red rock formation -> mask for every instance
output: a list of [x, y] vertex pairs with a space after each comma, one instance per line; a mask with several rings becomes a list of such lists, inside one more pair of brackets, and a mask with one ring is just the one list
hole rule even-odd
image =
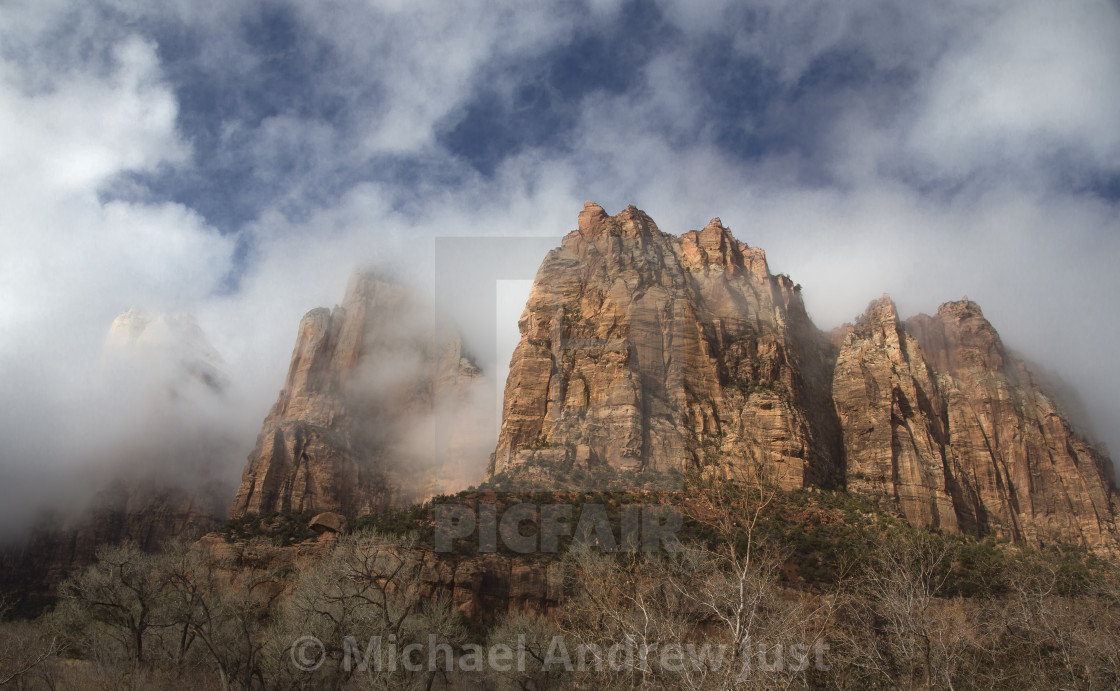
[[942, 304], [936, 316], [919, 315], [902, 323], [888, 297], [872, 304], [846, 337], [840, 350], [834, 381], [834, 396], [844, 429], [849, 490], [892, 497], [910, 522], [978, 532], [983, 531], [1036, 544], [1067, 540], [1097, 547], [1114, 543], [1117, 502], [1109, 460], [1077, 436], [1057, 404], [1041, 388], [1024, 363], [1010, 356], [977, 305], [967, 300]]
[[831, 484], [842, 474], [849, 490], [887, 499], [911, 522], [956, 531], [989, 532], [1039, 544], [1059, 540], [1112, 549], [1115, 545], [1118, 504], [1108, 460], [1076, 434], [1062, 411], [1044, 392], [1025, 364], [1008, 355], [998, 335], [973, 302], [946, 303], [935, 317], [920, 315], [903, 323], [888, 296], [872, 303], [856, 324], [834, 332], [831, 343], [808, 320], [798, 288], [786, 277], [770, 275], [764, 252], [736, 240], [718, 219], [678, 237], [662, 233], [648, 216], [632, 206], [612, 217], [590, 202], [579, 215], [579, 226], [543, 261], [519, 324], [522, 336], [513, 356], [506, 386], [501, 432], [488, 474], [542, 478], [555, 484], [573, 470], [656, 471], [699, 468], [731, 476], [756, 463], [783, 488]]
[[262, 429], [247, 464], [231, 512], [235, 518], [246, 513], [335, 511], [350, 516], [368, 514], [391, 504], [422, 498], [438, 469], [431, 467], [432, 458], [419, 458], [403, 446], [417, 419], [430, 415], [437, 396], [455, 396], [479, 374], [463, 353], [458, 337], [434, 340], [431, 315], [424, 315], [403, 287], [359, 272], [350, 281], [343, 304], [332, 311], [320, 307], [309, 312], [301, 322], [286, 382]]
[[926, 364], [916, 339], [902, 327], [892, 301], [885, 296], [872, 304], [844, 338], [835, 368], [833, 394], [843, 432], [848, 489], [870, 495], [887, 495], [893, 497], [908, 520], [921, 524], [933, 524], [955, 529], [959, 527], [953, 501], [947, 487], [943, 453], [948, 437], [946, 423], [937, 411], [943, 408], [935, 381], [936, 375]]
[[648, 216], [632, 206], [613, 217], [589, 202], [579, 216], [579, 226], [542, 263], [520, 324], [522, 336], [512, 358], [497, 449], [491, 461], [492, 476], [535, 464], [619, 471], [669, 471], [701, 466], [732, 475], [750, 464], [763, 463], [784, 488], [831, 483], [841, 468], [834, 413], [829, 400], [828, 340], [810, 324], [797, 287], [786, 277], [770, 275], [763, 251], [737, 241], [717, 218], [702, 230], [676, 237], [661, 232]]

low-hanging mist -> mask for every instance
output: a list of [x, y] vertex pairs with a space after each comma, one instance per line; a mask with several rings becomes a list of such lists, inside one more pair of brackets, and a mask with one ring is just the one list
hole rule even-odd
[[302, 318], [285, 383], [258, 436], [233, 503], [232, 515], [334, 511], [353, 516], [374, 514], [481, 481], [494, 430], [484, 422], [492, 409], [485, 400], [494, 389], [465, 349], [454, 320], [436, 311], [431, 296], [367, 270], [352, 275], [342, 303], [333, 309], [317, 308]]

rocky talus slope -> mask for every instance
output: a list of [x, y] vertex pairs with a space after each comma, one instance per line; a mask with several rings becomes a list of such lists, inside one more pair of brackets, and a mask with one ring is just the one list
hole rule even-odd
[[439, 401], [461, 401], [480, 372], [465, 354], [457, 335], [436, 337], [432, 315], [421, 310], [404, 287], [360, 271], [352, 277], [341, 307], [313, 309], [302, 318], [285, 385], [268, 415], [244, 471], [231, 513], [234, 518], [248, 513], [336, 511], [351, 516], [369, 514], [387, 506], [419, 499], [438, 487], [439, 478], [450, 473], [444, 454], [423, 446], [435, 443], [434, 409]]
[[1099, 547], [1115, 545], [1117, 501], [1110, 461], [1082, 438], [1024, 364], [1010, 356], [977, 305], [967, 300], [943, 304], [936, 315], [901, 320], [888, 296], [873, 303], [858, 321], [826, 336], [808, 320], [799, 289], [788, 277], [771, 275], [763, 251], [736, 240], [719, 220], [679, 236], [662, 233], [646, 214], [632, 206], [613, 216], [589, 202], [579, 216], [578, 226], [543, 261], [519, 324], [521, 333], [507, 378], [500, 435], [488, 471], [491, 479], [548, 469], [552, 479], [579, 470], [625, 479], [628, 471], [686, 471], [697, 468], [726, 477], [762, 475], [784, 488], [839, 487], [882, 499], [913, 523], [1042, 543], [1063, 540]]

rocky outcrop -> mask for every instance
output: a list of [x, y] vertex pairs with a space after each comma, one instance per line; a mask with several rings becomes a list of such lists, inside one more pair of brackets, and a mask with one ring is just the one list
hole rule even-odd
[[632, 206], [612, 217], [590, 202], [579, 215], [579, 225], [543, 261], [519, 324], [522, 336], [513, 356], [505, 391], [501, 432], [488, 470], [491, 480], [529, 477], [562, 488], [597, 480], [632, 488], [635, 471], [699, 470], [733, 478], [760, 469], [765, 479], [785, 488], [838, 485], [885, 501], [913, 523], [975, 533], [991, 533], [1038, 544], [1061, 540], [1110, 549], [1116, 546], [1117, 500], [1109, 460], [1076, 434], [1061, 408], [1047, 395], [1024, 363], [1010, 356], [977, 305], [966, 300], [943, 305], [936, 314], [902, 321], [888, 296], [874, 302], [857, 322], [825, 336], [810, 323], [797, 285], [769, 271], [763, 251], [736, 240], [719, 219], [678, 237], [661, 232], [648, 216]]
[[343, 533], [347, 524], [346, 518], [339, 514], [332, 512], [324, 512], [313, 517], [309, 522], [309, 527], [317, 533], [321, 534], [326, 532], [337, 533]]
[[841, 469], [838, 428], [829, 396], [831, 346], [806, 316], [799, 289], [787, 277], [770, 274], [764, 252], [736, 240], [717, 217], [703, 229], [677, 237], [661, 232], [646, 214], [632, 206], [612, 218], [597, 204], [587, 203], [579, 217], [579, 227], [543, 260], [519, 325], [522, 335], [514, 353], [505, 390], [502, 426], [490, 469], [492, 477], [538, 464], [615, 475], [631, 471], [664, 473], [698, 467], [733, 476], [761, 466], [784, 488], [834, 484]]
[[844, 336], [834, 373], [833, 394], [842, 427], [848, 489], [870, 495], [887, 495], [895, 500], [906, 517], [914, 523], [940, 525], [952, 529], [959, 528], [955, 506], [946, 482], [944, 452], [948, 439], [947, 425], [938, 412], [943, 406], [936, 384], [936, 374], [927, 366], [916, 339], [905, 330], [889, 297], [871, 304], [866, 312]]
[[[524, 557], [493, 553], [484, 553], [468, 556], [409, 546], [390, 539], [379, 539], [379, 549], [394, 556], [393, 563], [407, 564], [398, 574], [403, 586], [416, 589], [416, 594], [429, 600], [445, 595], [462, 615], [471, 621], [492, 621], [509, 612], [553, 613], [564, 598], [574, 568], [562, 559], [544, 557], [528, 560]], [[217, 533], [206, 534], [199, 542], [214, 563], [228, 570], [232, 578], [248, 564], [261, 571], [292, 573], [328, 556], [345, 538], [331, 531], [324, 531], [316, 537], [292, 544], [278, 545], [265, 538], [232, 541]], [[276, 582], [276, 595], [289, 594], [297, 579], [289, 578]]]
[[460, 400], [480, 373], [464, 353], [461, 342], [455, 335], [435, 336], [432, 315], [423, 311], [403, 286], [360, 272], [351, 278], [342, 307], [312, 309], [301, 321], [285, 385], [267, 418], [249, 457], [231, 512], [235, 518], [246, 513], [335, 511], [350, 517], [372, 513], [392, 504], [416, 500], [431, 492], [451, 459], [436, 448], [432, 416], [439, 400]]
[[498, 554], [487, 554], [460, 560], [456, 563], [436, 553], [426, 553], [425, 558], [424, 584], [434, 593], [443, 590], [450, 590], [453, 604], [467, 619], [487, 619], [501, 613], [516, 611], [550, 613], [564, 598], [566, 565], [560, 561], [546, 562], [533, 562]]
[[1058, 404], [1043, 391], [1025, 364], [1009, 355], [997, 333], [976, 304], [967, 300], [943, 304], [935, 316], [919, 315], [902, 323], [892, 302], [887, 297], [872, 303], [856, 324], [846, 330], [837, 360], [833, 391], [844, 434], [849, 490], [891, 498], [909, 521], [948, 529], [990, 533], [1037, 544], [1068, 540], [1092, 546], [1110, 545], [1115, 541], [1117, 504], [1110, 461], [1076, 434]]

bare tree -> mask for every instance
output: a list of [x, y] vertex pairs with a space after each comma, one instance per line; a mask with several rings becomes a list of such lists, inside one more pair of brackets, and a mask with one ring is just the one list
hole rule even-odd
[[145, 643], [153, 631], [170, 625], [171, 620], [164, 604], [164, 574], [160, 573], [155, 556], [142, 552], [133, 542], [118, 545], [103, 545], [97, 549], [95, 563], [67, 581], [62, 587], [63, 596], [74, 600], [94, 622], [105, 627], [108, 632], [129, 650], [137, 666], [145, 662]]
[[853, 597], [846, 601], [847, 624], [839, 631], [847, 677], [860, 683], [908, 688], [956, 688], [963, 671], [974, 664], [977, 651], [982, 648], [981, 631], [976, 625], [975, 603], [945, 596], [956, 555], [956, 543], [930, 531], [902, 528], [891, 531], [869, 556]]
[[555, 641], [563, 635], [562, 629], [543, 616], [533, 613], [515, 611], [508, 613], [490, 633], [486, 640], [487, 650], [502, 645], [523, 655], [526, 663], [505, 669], [488, 668], [484, 670], [486, 687], [493, 689], [518, 689], [524, 691], [546, 689], [567, 689], [573, 681], [572, 671], [561, 664], [554, 664], [550, 653], [556, 654]]
[[286, 587], [285, 573], [265, 555], [257, 555], [246, 545], [239, 545], [235, 553], [219, 561], [206, 550], [201, 550], [181, 562], [170, 582], [172, 591], [176, 597], [177, 624], [186, 628], [186, 635], [197, 638], [213, 663], [223, 688], [236, 684], [245, 689], [253, 688], [254, 681], [266, 687], [263, 657], [269, 637], [269, 629], [274, 619], [273, 610], [279, 606]]
[[61, 636], [49, 627], [30, 622], [6, 622], [0, 625], [0, 686], [11, 684], [18, 684], [31, 673], [39, 670], [49, 661], [64, 652], [65, 644]]
[[[406, 688], [416, 684], [426, 688], [450, 683], [446, 660], [454, 661], [466, 633], [463, 622], [447, 596], [426, 592], [421, 576], [423, 561], [413, 538], [386, 539], [370, 531], [340, 537], [328, 556], [306, 564], [300, 569], [291, 597], [279, 619], [268, 654], [274, 669], [294, 682], [310, 679], [317, 685], [341, 685], [354, 682], [378, 688]], [[311, 673], [298, 672], [291, 663], [289, 646], [300, 637], [312, 637], [321, 644], [322, 663]], [[424, 652], [424, 663], [419, 671], [408, 670], [398, 657], [394, 663], [382, 656], [417, 643]], [[426, 663], [430, 645], [440, 648], [439, 663], [434, 668]]]
[[[730, 465], [735, 476], [710, 474], [696, 480], [685, 509], [692, 520], [710, 529], [707, 540], [690, 544], [681, 552], [655, 555], [605, 554], [589, 551], [569, 554], [572, 599], [564, 605], [559, 623], [567, 643], [590, 651], [597, 666], [586, 681], [602, 688], [763, 688], [807, 685], [814, 648], [831, 617], [834, 599], [798, 593], [780, 586], [783, 554], [763, 532], [763, 524], [781, 491], [769, 478], [770, 467], [758, 458]], [[612, 657], [611, 652], [621, 646], [634, 652]]]
[[999, 635], [999, 650], [1002, 658], [1018, 660], [1016, 664], [1006, 664], [1007, 676], [1016, 683], [1053, 687], [1086, 688], [1108, 688], [1120, 683], [1120, 590], [1114, 577], [1098, 578], [1072, 592], [1060, 562], [1036, 552], [1026, 551], [1009, 571], [1010, 596], [999, 602], [1000, 616], [993, 635]]

